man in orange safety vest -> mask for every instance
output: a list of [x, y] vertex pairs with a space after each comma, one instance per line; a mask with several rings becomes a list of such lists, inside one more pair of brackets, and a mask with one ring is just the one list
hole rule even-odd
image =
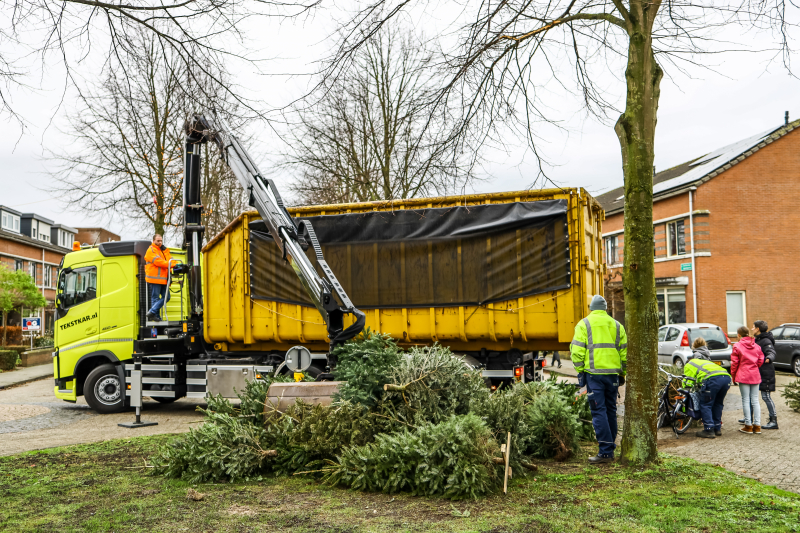
[[155, 233], [153, 241], [145, 255], [145, 275], [151, 306], [147, 314], [147, 321], [159, 321], [161, 309], [169, 299], [168, 282], [171, 256], [168, 248], [163, 245], [163, 239], [161, 235]]

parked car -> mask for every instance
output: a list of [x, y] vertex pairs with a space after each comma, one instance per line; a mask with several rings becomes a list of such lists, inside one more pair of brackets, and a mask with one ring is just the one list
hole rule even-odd
[[658, 332], [658, 356], [659, 362], [673, 365], [681, 371], [688, 360], [692, 358], [692, 352], [691, 345], [699, 336], [704, 338], [711, 353], [711, 360], [726, 368], [730, 368], [730, 359], [732, 351], [732, 347], [726, 333], [718, 326], [708, 323], [681, 323], [662, 326]]
[[771, 331], [775, 340], [776, 356], [775, 365], [776, 369], [794, 372], [796, 376], [800, 377], [800, 323], [786, 323], [772, 329]]

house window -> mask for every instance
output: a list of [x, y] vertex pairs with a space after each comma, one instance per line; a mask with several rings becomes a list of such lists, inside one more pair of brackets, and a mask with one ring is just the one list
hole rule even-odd
[[606, 262], [608, 265], [612, 265], [617, 264], [617, 250], [618, 236], [612, 236], [605, 239], [605, 252]]
[[58, 235], [59, 233], [59, 245], [66, 248], [72, 248], [73, 237], [75, 237], [71, 233], [59, 230]]
[[45, 267], [44, 265], [44, 286], [48, 288], [52, 287], [52, 267], [46, 265]]
[[34, 282], [35, 284], [36, 282], [36, 267], [37, 267], [36, 263], [30, 262], [29, 261], [29, 266], [28, 271], [29, 275], [33, 278]]
[[738, 328], [747, 324], [746, 317], [746, 306], [745, 291], [727, 291], [726, 295], [727, 321], [727, 330], [729, 335], [735, 335]]
[[679, 220], [667, 224], [667, 230], [668, 256], [682, 255], [686, 254], [684, 224], [684, 220]]
[[19, 232], [19, 227], [20, 221], [19, 217], [11, 214], [3, 212], [2, 217], [1, 224], [3, 229], [16, 232]]
[[37, 238], [37, 226], [34, 222], [31, 226], [31, 237], [35, 239]]
[[686, 323], [686, 303], [685, 288], [680, 288], [657, 288], [657, 296], [659, 320], [659, 324], [662, 326], [666, 324]]
[[21, 260], [15, 260], [15, 271], [22, 270], [23, 268], [23, 261]]

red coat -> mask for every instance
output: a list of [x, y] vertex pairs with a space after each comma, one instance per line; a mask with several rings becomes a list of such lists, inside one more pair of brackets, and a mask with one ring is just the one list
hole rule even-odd
[[733, 346], [731, 357], [731, 375], [735, 383], [750, 384], [761, 384], [761, 376], [759, 370], [764, 361], [764, 355], [759, 345], [757, 345], [752, 337], [745, 337]]

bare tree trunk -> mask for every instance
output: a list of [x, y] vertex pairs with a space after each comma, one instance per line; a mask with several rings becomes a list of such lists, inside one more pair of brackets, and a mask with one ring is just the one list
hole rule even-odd
[[624, 253], [623, 280], [626, 328], [628, 337], [627, 380], [624, 423], [621, 450], [622, 462], [631, 465], [640, 465], [657, 461], [657, 339], [658, 319], [654, 272], [654, 234], [652, 212], [654, 143], [660, 85], [663, 73], [655, 59], [652, 47], [652, 22], [659, 4], [644, 4], [640, 1], [631, 2], [629, 28], [629, 53], [626, 74], [627, 89], [626, 108], [615, 127], [622, 150], [625, 204], [624, 213]]

